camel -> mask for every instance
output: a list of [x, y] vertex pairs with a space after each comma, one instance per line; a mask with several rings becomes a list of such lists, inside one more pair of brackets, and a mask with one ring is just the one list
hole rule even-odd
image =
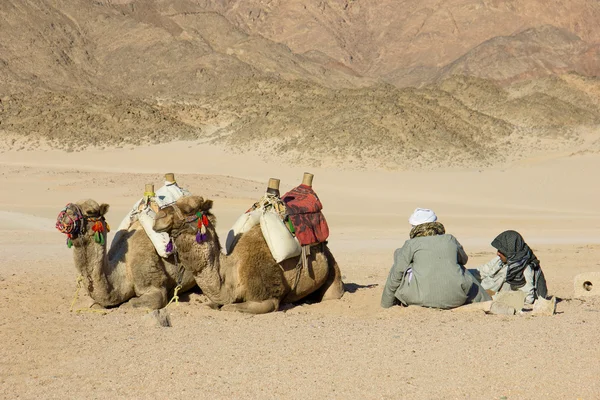
[[197, 196], [187, 196], [179, 199], [174, 205], [163, 208], [156, 217], [153, 229], [158, 232], [168, 232], [175, 242], [183, 266], [193, 274], [198, 285], [211, 302], [207, 305], [226, 311], [235, 311], [256, 314], [267, 313], [278, 310], [281, 304], [296, 302], [303, 299], [318, 301], [341, 298], [344, 292], [344, 288], [339, 268], [332, 254], [325, 243], [312, 247], [307, 262], [307, 267], [303, 267], [299, 256], [276, 263], [271, 253], [258, 225], [241, 235], [230, 255], [222, 254], [220, 242], [215, 229], [217, 219], [210, 211], [214, 201]]
[[[57, 227], [61, 232], [69, 233], [70, 246], [72, 246], [75, 265], [83, 280], [83, 285], [92, 299], [101, 307], [114, 307], [126, 302], [133, 307], [143, 307], [151, 309], [158, 309], [164, 307], [177, 284], [180, 271], [172, 256], [167, 259], [161, 258], [139, 222], [135, 222], [126, 230], [117, 231], [110, 249], [107, 254], [107, 225], [104, 217], [110, 207], [107, 203], [99, 205], [96, 201], [89, 199], [75, 203], [69, 203], [57, 218]], [[181, 270], [181, 292], [188, 290], [195, 286], [194, 276], [187, 271]]]

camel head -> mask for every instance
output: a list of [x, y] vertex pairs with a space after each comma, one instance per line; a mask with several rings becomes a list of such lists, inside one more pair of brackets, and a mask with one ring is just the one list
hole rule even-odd
[[162, 208], [156, 216], [153, 228], [156, 232], [166, 232], [173, 237], [176, 237], [183, 233], [188, 232], [192, 234], [197, 234], [202, 226], [208, 226], [209, 222], [214, 228], [216, 225], [216, 219], [214, 215], [210, 213], [213, 204], [213, 200], [205, 200], [199, 196], [184, 196], [171, 205]]
[[94, 237], [94, 240], [98, 243], [104, 244], [106, 239], [105, 235], [109, 228], [105, 221], [104, 216], [107, 212], [109, 208], [109, 204], [103, 204], [99, 205], [96, 201], [89, 199], [80, 202], [67, 204], [57, 217], [56, 228], [62, 233], [67, 234], [67, 245], [71, 247], [73, 240], [87, 236]]

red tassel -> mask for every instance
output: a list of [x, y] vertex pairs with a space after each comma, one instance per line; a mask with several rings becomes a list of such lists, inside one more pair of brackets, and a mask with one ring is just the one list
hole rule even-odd
[[95, 232], [103, 232], [104, 228], [103, 229], [103, 225], [101, 221], [96, 221], [92, 228], [92, 230]]
[[202, 222], [204, 226], [208, 226], [209, 224], [209, 222], [207, 217], [204, 213], [202, 217]]

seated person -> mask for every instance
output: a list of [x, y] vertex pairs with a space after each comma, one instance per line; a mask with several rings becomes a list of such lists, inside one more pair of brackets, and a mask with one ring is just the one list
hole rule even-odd
[[477, 267], [481, 280], [481, 285], [485, 290], [496, 292], [515, 290], [522, 290], [525, 294], [525, 303], [532, 304], [539, 297], [547, 298], [547, 288], [545, 278], [538, 259], [519, 233], [515, 231], [509, 230], [500, 234], [490, 244], [497, 249], [497, 256], [487, 263]]
[[389, 274], [383, 293], [380, 306], [387, 308], [399, 303], [403, 305], [416, 305], [444, 309], [449, 309], [471, 303], [492, 300], [474, 277], [464, 267], [468, 258], [462, 247], [455, 237], [446, 233], [443, 225], [437, 221], [437, 217], [432, 210], [418, 208], [409, 219], [411, 226], [410, 237], [401, 248], [397, 249], [394, 254], [394, 263]]

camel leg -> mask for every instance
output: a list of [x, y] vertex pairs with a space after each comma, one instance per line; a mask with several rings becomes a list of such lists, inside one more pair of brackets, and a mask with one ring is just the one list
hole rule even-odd
[[138, 297], [132, 298], [129, 302], [133, 308], [138, 308], [159, 309], [163, 307], [167, 304], [167, 292], [166, 288], [157, 288], [153, 287]]
[[227, 304], [221, 307], [221, 311], [234, 311], [255, 314], [263, 314], [279, 310], [279, 299], [269, 299], [262, 301], [249, 301], [241, 303], [237, 303]]
[[322, 301], [336, 299], [340, 299], [344, 293], [344, 286], [341, 277], [341, 272], [335, 259], [328, 249], [325, 254], [329, 265], [329, 271], [327, 280], [317, 291], [312, 299], [316, 301]]

